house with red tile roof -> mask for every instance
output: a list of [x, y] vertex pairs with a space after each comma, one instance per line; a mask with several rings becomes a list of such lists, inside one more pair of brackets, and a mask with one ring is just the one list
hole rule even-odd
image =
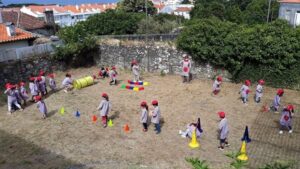
[[279, 14], [279, 18], [282, 19], [286, 20], [292, 25], [295, 27], [300, 25], [300, 0], [279, 0], [278, 2], [280, 3]]
[[175, 10], [174, 11], [174, 15], [182, 16], [186, 19], [190, 19], [190, 14], [189, 14], [192, 9], [193, 8], [185, 7], [179, 7]]
[[0, 15], [2, 15], [2, 17], [3, 23], [10, 22], [15, 23], [13, 24], [17, 27], [33, 33], [39, 34], [47, 36], [50, 36], [54, 34], [54, 30], [50, 26], [46, 24], [46, 22], [30, 15], [23, 13], [19, 10], [14, 9], [10, 10], [6, 10], [8, 9], [0, 11]]
[[90, 16], [99, 13], [104, 12], [109, 9], [115, 9], [117, 5], [114, 3], [110, 4], [92, 4], [70, 5], [63, 6], [57, 5], [50, 5], [38, 6], [36, 5], [24, 6], [20, 9], [21, 11], [22, 12], [37, 18], [42, 19], [45, 17], [45, 11], [53, 11], [54, 19], [55, 23], [62, 27], [66, 26], [70, 26], [75, 24], [80, 21], [84, 21]]
[[37, 36], [31, 33], [26, 31], [19, 28], [16, 28], [14, 24], [12, 23], [0, 23], [0, 50], [18, 48], [23, 47], [30, 46], [34, 43], [33, 42], [37, 37]]

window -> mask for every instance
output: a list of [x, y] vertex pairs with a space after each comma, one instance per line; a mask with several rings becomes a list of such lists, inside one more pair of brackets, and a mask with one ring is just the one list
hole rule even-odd
[[290, 16], [291, 14], [291, 10], [286, 10], [285, 15], [285, 19], [289, 21], [291, 20]]

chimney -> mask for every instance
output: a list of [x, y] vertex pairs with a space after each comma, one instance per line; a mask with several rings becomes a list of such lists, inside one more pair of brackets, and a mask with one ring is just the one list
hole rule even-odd
[[8, 22], [7, 24], [6, 22], [6, 28], [8, 36], [15, 36], [16, 34], [16, 30], [15, 26], [12, 22]]

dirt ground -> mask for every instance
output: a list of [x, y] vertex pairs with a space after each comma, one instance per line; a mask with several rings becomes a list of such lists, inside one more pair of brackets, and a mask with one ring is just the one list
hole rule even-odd
[[[15, 169], [54, 168], [79, 169], [83, 168], [108, 169], [166, 169], [170, 168], [181, 169], [192, 168], [185, 160], [186, 157], [197, 157], [208, 162], [212, 169], [228, 169], [231, 160], [223, 154], [239, 150], [245, 125], [249, 125], [250, 135], [254, 141], [248, 145], [249, 157], [249, 168], [256, 168], [266, 162], [271, 162], [275, 160], [300, 160], [300, 149], [299, 145], [300, 133], [300, 122], [298, 110], [294, 119], [294, 133], [290, 136], [285, 132], [283, 136], [278, 134], [277, 120], [279, 120], [279, 115], [260, 112], [262, 105], [271, 103], [275, 93], [276, 89], [266, 87], [264, 93], [262, 104], [255, 104], [252, 98], [255, 90], [255, 84], [251, 88], [250, 101], [248, 106], [244, 106], [239, 99], [238, 92], [242, 84], [223, 83], [221, 94], [215, 98], [211, 96], [212, 80], [194, 80], [189, 84], [182, 84], [179, 75], [168, 75], [163, 77], [158, 74], [143, 74], [143, 79], [151, 84], [145, 87], [144, 91], [137, 92], [125, 89], [121, 89], [121, 85], [115, 86], [108, 85], [108, 79], [98, 80], [96, 84], [67, 94], [62, 91], [50, 94], [45, 100], [51, 116], [45, 120], [41, 120], [41, 115], [37, 110], [36, 105], [27, 106], [23, 112], [16, 112], [11, 115], [6, 115], [7, 107], [3, 105], [0, 109], [0, 168]], [[142, 126], [139, 122], [139, 105], [142, 100], [146, 100], [150, 104], [152, 99], [158, 99], [163, 119], [162, 131], [160, 135], [155, 134], [153, 125], [150, 125], [149, 132], [143, 133]], [[108, 93], [113, 108], [109, 115], [113, 120], [114, 126], [103, 129], [99, 120], [95, 125], [91, 119], [92, 114], [99, 115], [96, 109], [100, 102], [102, 92]], [[204, 134], [200, 140], [201, 148], [192, 150], [188, 147], [189, 139], [180, 137], [178, 130], [183, 130], [188, 123], [196, 121], [200, 116]], [[223, 151], [218, 150], [217, 129], [219, 120], [217, 111], [225, 111], [229, 121], [230, 129], [229, 141], [231, 146]], [[285, 95], [282, 99], [283, 103], [289, 103], [296, 104], [298, 109], [300, 101], [300, 92], [286, 90]], [[97, 67], [70, 70], [74, 79], [97, 73]], [[126, 84], [131, 75], [128, 71], [121, 71], [118, 77], [122, 84]], [[64, 77], [64, 72], [56, 72], [57, 76], [56, 80], [59, 85]], [[130, 133], [123, 133], [124, 124], [129, 124]], [[67, 112], [62, 116], [58, 111], [63, 106]], [[78, 109], [81, 113], [80, 119], [75, 117], [74, 113]]]

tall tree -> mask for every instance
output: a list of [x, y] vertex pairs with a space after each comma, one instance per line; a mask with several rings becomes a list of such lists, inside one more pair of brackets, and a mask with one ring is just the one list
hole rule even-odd
[[153, 4], [152, 1], [146, 0], [120, 0], [122, 1], [118, 2], [117, 7], [118, 10], [122, 10], [126, 12], [143, 13], [145, 13], [147, 8], [147, 13], [151, 15], [157, 14], [156, 13], [156, 9]]

